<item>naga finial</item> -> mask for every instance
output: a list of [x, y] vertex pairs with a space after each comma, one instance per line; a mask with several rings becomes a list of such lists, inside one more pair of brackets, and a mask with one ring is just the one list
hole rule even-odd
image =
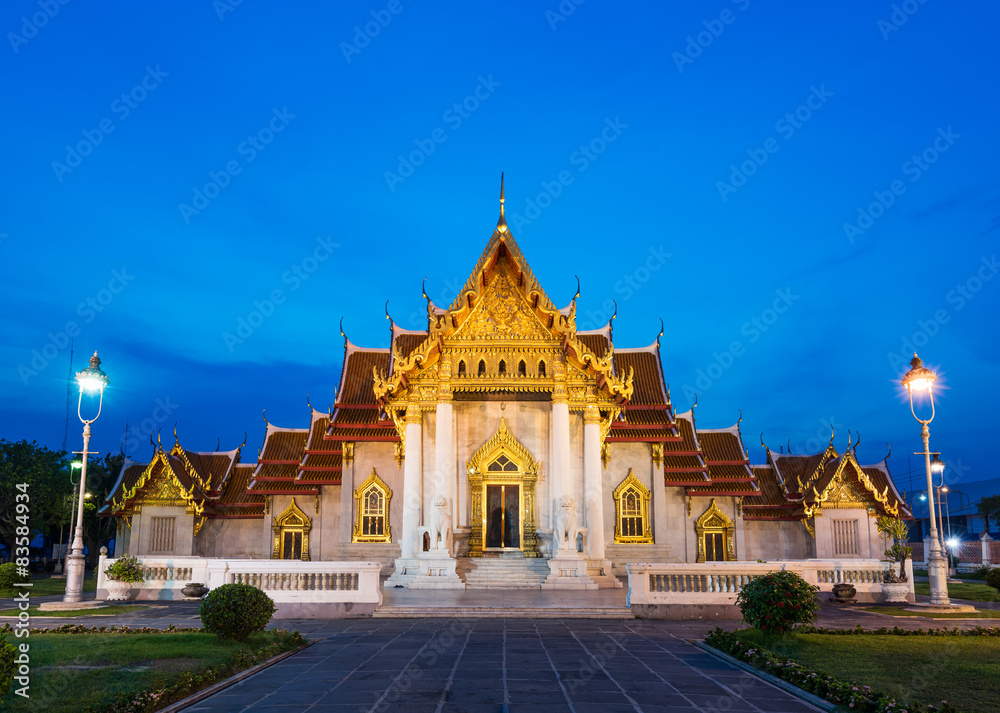
[[573, 276], [576, 278], [577, 284], [577, 289], [575, 294], [572, 301], [574, 301], [580, 297], [581, 291], [581, 285], [579, 277], [576, 275]]

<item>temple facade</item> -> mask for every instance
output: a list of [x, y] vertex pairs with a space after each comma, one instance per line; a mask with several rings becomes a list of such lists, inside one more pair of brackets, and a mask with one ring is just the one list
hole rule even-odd
[[267, 424], [256, 462], [244, 462], [243, 446], [227, 452], [197, 452], [158, 445], [149, 463], [127, 461], [101, 513], [118, 519], [119, 552], [152, 557], [184, 556], [321, 560], [379, 560], [388, 585], [415, 588], [516, 587], [591, 589], [620, 586], [626, 563], [881, 557], [885, 544], [874, 527], [876, 516], [910, 517], [885, 464], [860, 465], [849, 436], [842, 452], [831, 442], [823, 452], [801, 456], [767, 449], [766, 464], [751, 465], [738, 422], [727, 428], [699, 428], [694, 409], [675, 414], [660, 360], [660, 336], [649, 346], [632, 348], [615, 345], [611, 322], [599, 330], [576, 331], [576, 297], [562, 309], [554, 304], [537, 281], [505, 222], [502, 189], [500, 219], [476, 266], [454, 302], [446, 308], [427, 300], [427, 330], [404, 330], [393, 323], [388, 348], [360, 348], [346, 339], [340, 382], [329, 413], [309, 408], [299, 428]]

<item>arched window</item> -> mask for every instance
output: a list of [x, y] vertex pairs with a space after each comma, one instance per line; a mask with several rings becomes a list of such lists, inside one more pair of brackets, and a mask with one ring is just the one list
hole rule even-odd
[[526, 377], [526, 365], [523, 359], [519, 361], [518, 368], [518, 377]]
[[649, 514], [650, 490], [646, 488], [630, 469], [628, 475], [613, 492], [616, 510], [615, 533], [615, 543], [653, 543]]
[[289, 506], [277, 517], [272, 519], [273, 540], [272, 559], [291, 559], [309, 561], [309, 534], [312, 524], [311, 520], [297, 505], [294, 498]]
[[478, 377], [482, 377], [486, 375], [486, 368], [485, 361], [481, 359], [478, 366]]
[[697, 521], [695, 526], [698, 542], [698, 551], [697, 562], [716, 561], [736, 561], [734, 530], [733, 522], [717, 505], [714, 497], [707, 511]]
[[498, 374], [501, 376], [505, 376], [507, 372], [506, 364], [505, 360], [500, 360], [498, 367]]
[[540, 360], [538, 367], [538, 377], [546, 377], [546, 366], [544, 360]]
[[356, 520], [352, 540], [354, 542], [391, 542], [391, 537], [389, 521], [389, 502], [391, 498], [391, 492], [386, 485], [377, 475], [373, 468], [371, 475], [359, 487], [355, 492], [356, 508]]
[[458, 367], [458, 377], [462, 378], [466, 376], [466, 365], [464, 360], [460, 360]]

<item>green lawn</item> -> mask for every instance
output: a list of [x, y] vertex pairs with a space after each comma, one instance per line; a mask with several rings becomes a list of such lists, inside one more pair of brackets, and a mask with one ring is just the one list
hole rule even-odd
[[[138, 605], [112, 605], [107, 607], [72, 610], [63, 610], [41, 611], [36, 607], [29, 607], [28, 613], [33, 617], [73, 617], [102, 615], [107, 616], [125, 613], [147, 608], [146, 606]], [[15, 617], [19, 615], [20, 610], [15, 608], [0, 610], [0, 616]]]
[[[64, 594], [66, 587], [66, 579], [62, 578], [56, 579], [47, 574], [40, 576], [36, 576], [31, 579], [33, 585], [30, 589], [30, 596], [43, 596], [47, 595]], [[83, 592], [96, 592], [96, 579], [91, 573], [84, 579]], [[19, 595], [21, 590], [9, 589], [2, 589], [0, 592], [0, 598], [12, 598]]]
[[[950, 598], [989, 602], [1000, 601], [1000, 591], [988, 585], [982, 584], [956, 583], [958, 584], [948, 584], [948, 594]], [[930, 586], [928, 582], [914, 582], [915, 594], [930, 595]]]
[[869, 685], [896, 697], [898, 703], [921, 702], [929, 705], [944, 700], [969, 713], [996, 713], [1000, 708], [1000, 639], [983, 637], [799, 634], [784, 640], [767, 639], [761, 632], [744, 630], [737, 633], [742, 639], [792, 659], [809, 668], [827, 673], [842, 681]]
[[907, 611], [899, 607], [885, 606], [876, 606], [863, 608], [867, 611], [896, 616], [909, 617], [928, 617], [936, 619], [968, 619], [973, 618], [996, 619], [1000, 619], [1000, 611], [994, 610], [984, 610], [974, 613], [930, 613]]
[[244, 644], [222, 642], [216, 635], [200, 633], [138, 634], [43, 634], [30, 637], [31, 697], [29, 701], [12, 693], [5, 697], [3, 710], [18, 713], [41, 711], [48, 713], [77, 713], [87, 707], [107, 703], [113, 695], [137, 693], [152, 688], [154, 683], [173, 677], [188, 669], [227, 663], [238, 650], [255, 650], [276, 642], [288, 640], [288, 635], [283, 639], [271, 632], [252, 635]]
[[[975, 572], [958, 572], [955, 578], [965, 580], [977, 580], [981, 581], [985, 580], [985, 572], [981, 573]], [[914, 569], [914, 576], [929, 577], [927, 569]]]

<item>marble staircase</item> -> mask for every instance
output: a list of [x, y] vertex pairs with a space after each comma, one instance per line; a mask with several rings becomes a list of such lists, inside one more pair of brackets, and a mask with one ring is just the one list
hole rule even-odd
[[495, 557], [459, 558], [456, 570], [460, 577], [465, 581], [467, 589], [540, 589], [543, 581], [548, 577], [550, 571], [547, 561], [541, 558], [525, 558], [521, 556], [503, 556]]

